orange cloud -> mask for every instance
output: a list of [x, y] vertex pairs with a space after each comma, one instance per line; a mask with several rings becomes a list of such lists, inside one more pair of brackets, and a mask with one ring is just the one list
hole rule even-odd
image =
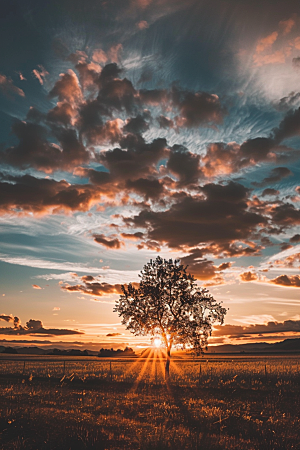
[[137, 23], [137, 27], [141, 30], [149, 28], [149, 25], [147, 21], [143, 20]]
[[23, 90], [14, 85], [12, 79], [4, 75], [0, 74], [0, 91], [2, 91], [5, 95], [9, 96], [11, 94], [16, 94], [22, 97], [25, 97], [25, 94]]
[[34, 69], [32, 72], [35, 77], [37, 78], [41, 85], [43, 85], [45, 80], [46, 76], [49, 75], [49, 71], [48, 73], [45, 68], [41, 65], [40, 66], [39, 64], [38, 69]]
[[272, 283], [281, 286], [289, 287], [300, 288], [300, 277], [299, 275], [291, 276], [285, 275], [281, 275], [272, 280], [269, 281]]
[[43, 289], [38, 285], [34, 284], [31, 286], [35, 289]]
[[66, 73], [60, 75], [60, 79], [56, 82], [53, 88], [50, 92], [49, 95], [51, 98], [58, 97], [59, 101], [66, 101], [72, 104], [76, 103], [82, 99], [82, 94], [81, 90], [77, 76], [73, 70], [69, 69]]
[[290, 19], [282, 21], [279, 22], [279, 26], [282, 28], [284, 36], [290, 33], [292, 29], [295, 25], [296, 23], [294, 19], [292, 18], [290, 18]]
[[278, 36], [278, 32], [275, 31], [266, 37], [261, 39], [258, 43], [256, 47], [256, 53], [261, 53], [267, 50], [270, 50], [275, 41], [277, 40]]
[[243, 282], [247, 282], [256, 281], [258, 278], [256, 274], [255, 273], [248, 271], [250, 272], [245, 272], [241, 274], [240, 273], [240, 278]]
[[105, 52], [101, 49], [95, 49], [92, 55], [92, 59], [96, 62], [100, 64], [105, 64], [107, 62], [108, 58]]

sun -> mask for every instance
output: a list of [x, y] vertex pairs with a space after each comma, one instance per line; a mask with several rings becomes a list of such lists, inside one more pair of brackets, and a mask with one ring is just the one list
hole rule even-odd
[[161, 346], [162, 342], [160, 338], [159, 337], [155, 337], [152, 343], [152, 344], [155, 348], [159, 348]]

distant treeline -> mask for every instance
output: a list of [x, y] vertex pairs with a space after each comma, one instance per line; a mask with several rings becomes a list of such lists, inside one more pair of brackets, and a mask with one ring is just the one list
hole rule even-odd
[[74, 349], [67, 350], [54, 348], [54, 349], [47, 350], [37, 347], [18, 347], [20, 348], [12, 347], [6, 347], [0, 346], [0, 353], [5, 354], [32, 354], [39, 355], [62, 356], [89, 356], [110, 357], [114, 357], [127, 356], [132, 357], [136, 356], [135, 352], [131, 348], [127, 347], [124, 350], [120, 349], [115, 350], [111, 349], [107, 349], [101, 348], [98, 354], [94, 351]]
[[123, 350], [120, 349], [114, 350], [111, 348], [110, 350], [102, 348], [100, 350], [98, 357], [112, 357], [127, 356], [131, 357], [136, 356], [135, 352], [132, 349], [132, 348], [127, 347]]

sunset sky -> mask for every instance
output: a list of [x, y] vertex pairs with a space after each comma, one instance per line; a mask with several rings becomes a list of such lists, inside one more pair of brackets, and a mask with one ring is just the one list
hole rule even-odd
[[113, 308], [122, 284], [138, 280], [138, 273], [152, 257], [179, 258], [205, 287], [228, 309], [224, 327], [216, 327], [211, 343], [271, 342], [300, 335], [300, 6], [297, 1], [177, 0], [12, 0], [2, 5], [0, 19], [0, 230], [0, 346], [15, 341], [37, 345], [63, 342], [67, 346], [81, 345], [85, 348], [131, 346], [148, 342], [126, 332]]

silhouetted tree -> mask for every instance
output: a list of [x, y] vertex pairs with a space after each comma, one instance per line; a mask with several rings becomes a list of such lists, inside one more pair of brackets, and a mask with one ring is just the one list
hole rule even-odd
[[194, 276], [187, 273], [187, 267], [180, 264], [180, 260], [164, 260], [160, 256], [146, 264], [140, 274], [141, 280], [137, 288], [130, 283], [128, 287], [122, 286], [123, 293], [117, 301], [114, 309], [122, 318], [122, 324], [135, 335], [151, 335], [153, 340], [158, 335], [166, 348], [167, 356], [165, 371], [166, 379], [169, 375], [170, 359], [172, 346], [179, 346], [190, 349], [196, 354], [200, 355], [207, 346], [207, 341], [212, 331], [212, 326], [215, 322], [222, 323], [227, 310], [216, 302], [208, 290], [197, 286]]

